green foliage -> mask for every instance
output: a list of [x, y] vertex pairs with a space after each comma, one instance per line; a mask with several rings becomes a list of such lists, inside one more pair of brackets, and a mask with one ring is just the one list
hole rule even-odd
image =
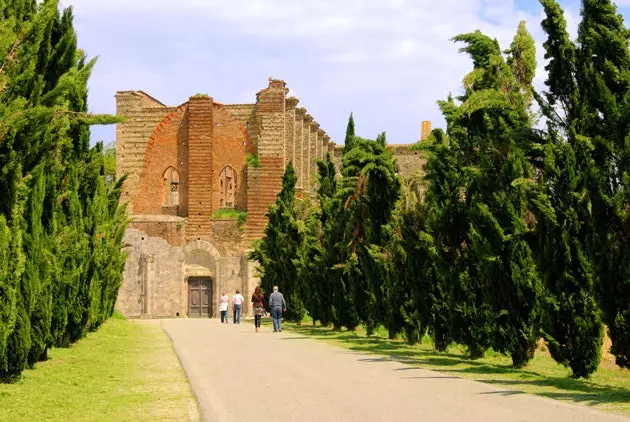
[[304, 299], [307, 312], [315, 320], [320, 321], [322, 325], [328, 326], [331, 322], [338, 326], [342, 325], [336, 316], [340, 314], [334, 306], [341, 300], [336, 296], [342, 293], [334, 281], [332, 268], [335, 263], [333, 260], [334, 256], [327, 248], [330, 244], [331, 239], [326, 237], [325, 228], [330, 227], [331, 222], [331, 202], [337, 191], [336, 169], [328, 152], [324, 161], [318, 162], [319, 185], [317, 197], [319, 201], [319, 208], [312, 205], [307, 207], [306, 212], [300, 217], [304, 225], [304, 240], [299, 252], [299, 261], [298, 274], [299, 282], [304, 290]]
[[400, 192], [400, 182], [397, 175], [392, 154], [386, 147], [385, 134], [379, 135], [376, 140], [368, 140], [355, 136], [353, 115], [348, 122], [342, 167], [342, 178], [338, 182], [335, 167], [329, 155], [318, 165], [320, 187], [318, 193], [319, 207], [303, 220], [304, 242], [300, 251], [299, 268], [300, 279], [304, 289], [310, 295], [307, 306], [312, 316], [327, 325], [331, 321], [336, 329], [343, 327], [353, 331], [361, 322], [366, 324], [371, 334], [380, 324], [385, 324], [393, 337], [400, 332], [403, 318], [397, 308], [398, 297], [395, 293], [393, 263], [390, 252], [386, 246], [393, 238], [393, 214]]
[[284, 295], [287, 302], [286, 318], [298, 322], [302, 320], [305, 314], [304, 297], [303, 291], [298, 281], [298, 254], [303, 241], [303, 236], [299, 229], [295, 207], [295, 187], [297, 179], [293, 165], [290, 162], [285, 171], [282, 182], [282, 187], [275, 204], [271, 206], [267, 215], [269, 219], [264, 236], [255, 246], [254, 250], [250, 253], [249, 258], [258, 261], [261, 266], [261, 286], [263, 291], [271, 292], [274, 285], [278, 286]]
[[246, 157], [247, 165], [250, 167], [256, 168], [260, 168], [261, 166], [260, 159], [258, 155], [256, 154], [247, 153]]
[[550, 294], [548, 307], [549, 321], [546, 329], [554, 359], [572, 368], [575, 377], [589, 377], [597, 368], [600, 360], [603, 334], [601, 315], [608, 326], [613, 345], [612, 350], [620, 366], [630, 366], [630, 338], [623, 315], [630, 310], [630, 273], [627, 262], [630, 251], [627, 247], [627, 191], [629, 163], [627, 141], [629, 122], [627, 114], [630, 82], [630, 54], [628, 50], [628, 31], [612, 2], [584, 0], [576, 45], [570, 41], [562, 11], [554, 0], [542, 0], [546, 16], [542, 26], [548, 37], [545, 47], [549, 61], [548, 91], [538, 98], [548, 122], [548, 129], [541, 153], [545, 158], [545, 193], [555, 212], [552, 219], [541, 212], [541, 262], [548, 277], [547, 284]]
[[108, 186], [112, 186], [116, 178], [116, 154], [115, 143], [112, 142], [104, 146], [103, 150], [104, 162], [104, 169], [106, 181]]
[[0, 365], [0, 380], [17, 379], [24, 368], [46, 358], [48, 349], [53, 346], [66, 346], [95, 329], [112, 313], [125, 262], [121, 247], [127, 220], [125, 209], [118, 205], [122, 181], [114, 182], [111, 160], [107, 165], [101, 144], [89, 149], [89, 124], [115, 123], [121, 119], [112, 116], [90, 115], [87, 111], [87, 83], [94, 61], [86, 62], [85, 54], [78, 50], [71, 8], [60, 13], [57, 1], [49, 0], [36, 7], [36, 2], [13, 2], [0, 4], [4, 18], [0, 23], [0, 169], [0, 249]]
[[[437, 329], [440, 335], [434, 342], [443, 349], [450, 337], [468, 347], [471, 357], [479, 358], [488, 347], [511, 355], [515, 366], [522, 366], [532, 358], [539, 332], [541, 317], [540, 307], [541, 285], [533, 257], [527, 241], [528, 227], [524, 219], [529, 207], [526, 188], [514, 182], [533, 177], [534, 171], [526, 156], [528, 146], [522, 136], [529, 128], [529, 119], [522, 87], [513, 71], [515, 65], [504, 60], [497, 42], [478, 32], [456, 36], [454, 40], [467, 44], [460, 51], [470, 54], [475, 68], [464, 79], [465, 92], [457, 104], [452, 98], [439, 103], [447, 123], [448, 144], [439, 132], [427, 147], [429, 154], [426, 178], [430, 184], [427, 193], [427, 206], [433, 216], [427, 223], [427, 229], [439, 252], [435, 264], [435, 282], [442, 297], [450, 306], [450, 322], [441, 322]], [[445, 324], [450, 325], [450, 334], [443, 333]], [[517, 36], [523, 36], [521, 27]], [[516, 55], [514, 44], [511, 53]]]
[[589, 139], [592, 146], [591, 156], [577, 156], [590, 165], [586, 190], [590, 200], [589, 209], [596, 218], [591, 219], [592, 231], [587, 239], [599, 278], [599, 295], [605, 323], [607, 324], [612, 342], [611, 350], [620, 366], [630, 368], [630, 273], [630, 248], [628, 241], [630, 222], [629, 208], [630, 200], [630, 113], [630, 46], [629, 42], [630, 32], [624, 25], [622, 16], [617, 13], [617, 7], [609, 0], [601, 1], [583, 0], [582, 17], [578, 30], [575, 79], [579, 90], [581, 108], [574, 124], [579, 134]]
[[[630, 34], [611, 1], [584, 0], [577, 43], [570, 40], [561, 8], [554, 0], [540, 0], [545, 12], [547, 91], [538, 95], [532, 87], [536, 66], [535, 44], [522, 21], [508, 50], [502, 51], [497, 41], [477, 31], [453, 37], [464, 45], [460, 51], [470, 55], [474, 68], [463, 78], [463, 94], [438, 102], [448, 128], [433, 130], [429, 138], [412, 146], [427, 157], [423, 175], [400, 182], [383, 133], [372, 141], [356, 136], [353, 115], [348, 120], [340, 178], [329, 156], [318, 164], [319, 178], [318, 205], [307, 200], [296, 203], [289, 179], [270, 214], [270, 226], [254, 255], [263, 265], [266, 289], [280, 281], [300, 297], [313, 320], [354, 331], [361, 323], [369, 336], [384, 326], [391, 339], [401, 335], [408, 344], [416, 344], [428, 333], [437, 351], [446, 351], [453, 341], [467, 348], [469, 358], [482, 358], [488, 349], [511, 357], [514, 368], [529, 364], [541, 336], [545, 338], [554, 361], [571, 368], [573, 378], [590, 377], [600, 365], [605, 321], [613, 343], [611, 350], [619, 366], [630, 367], [630, 199]], [[534, 129], [533, 98], [546, 120], [546, 130]]]
[[353, 115], [351, 112], [348, 122], [346, 130], [345, 140], [344, 143], [344, 153], [349, 151], [354, 147], [355, 133], [355, 129]]
[[504, 52], [508, 55], [507, 62], [515, 78], [525, 102], [527, 108], [529, 111], [533, 101], [533, 81], [537, 65], [535, 43], [534, 39], [527, 30], [525, 21], [521, 21], [513, 41], [509, 49]]
[[248, 214], [247, 212], [241, 211], [231, 208], [223, 208], [219, 209], [213, 213], [212, 218], [219, 219], [237, 219], [240, 225], [245, 224]]

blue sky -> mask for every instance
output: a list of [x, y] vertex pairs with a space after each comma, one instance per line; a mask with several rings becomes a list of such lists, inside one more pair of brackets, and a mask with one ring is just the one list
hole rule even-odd
[[[90, 83], [90, 111], [97, 113], [115, 113], [115, 92], [121, 90], [143, 90], [169, 105], [179, 105], [196, 93], [207, 93], [221, 103], [250, 103], [255, 101], [255, 92], [267, 86], [268, 77], [284, 79], [291, 91], [338, 144], [343, 141], [348, 115], [354, 112], [358, 135], [372, 137], [385, 130], [389, 143], [411, 143], [419, 139], [421, 120], [431, 120], [435, 128], [445, 125], [435, 101], [461, 91], [461, 80], [471, 67], [468, 57], [457, 52], [459, 47], [448, 40], [453, 36], [478, 29], [498, 39], [503, 48], [507, 48], [521, 19], [526, 21], [538, 44], [538, 72], [535, 83], [541, 89], [545, 78], [542, 44], [545, 36], [540, 29], [541, 7], [536, 0], [183, 0], [61, 0], [62, 6], [73, 6], [80, 47], [91, 57], [99, 56]], [[579, 17], [579, 0], [561, 0], [570, 29], [574, 35]], [[92, 129], [93, 141], [115, 141], [115, 128], [100, 126]], [[620, 12], [630, 18], [630, 0], [618, 0]]]

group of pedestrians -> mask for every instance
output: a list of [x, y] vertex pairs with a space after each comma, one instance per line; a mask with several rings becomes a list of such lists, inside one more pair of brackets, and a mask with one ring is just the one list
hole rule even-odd
[[[274, 332], [282, 332], [282, 327], [281, 322], [283, 312], [286, 312], [286, 302], [283, 294], [279, 291], [278, 286], [273, 286], [273, 292], [269, 298], [268, 306], [272, 317]], [[252, 296], [251, 301], [254, 313], [255, 323], [255, 331], [259, 332], [262, 317], [266, 315], [265, 297], [260, 287], [257, 286]], [[240, 318], [244, 302], [244, 298], [237, 289], [236, 294], [232, 297], [233, 319], [233, 324], [240, 324]], [[221, 323], [228, 324], [228, 318], [229, 298], [224, 291], [220, 299], [220, 303]]]
[[[239, 290], [236, 290], [236, 294], [232, 297], [233, 317], [233, 324], [240, 324], [240, 319], [242, 308], [243, 310], [244, 297], [241, 295]], [[221, 295], [219, 306], [220, 304], [221, 323], [228, 324], [228, 316], [229, 298], [225, 292]]]

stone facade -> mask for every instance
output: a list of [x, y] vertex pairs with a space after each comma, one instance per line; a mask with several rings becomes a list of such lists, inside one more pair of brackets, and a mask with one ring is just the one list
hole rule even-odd
[[[246, 259], [253, 240], [262, 237], [267, 221], [265, 214], [281, 189], [281, 179], [287, 164], [292, 161], [296, 169], [298, 196], [312, 195], [317, 187], [316, 162], [330, 152], [338, 163], [342, 152], [309, 113], [298, 105], [298, 99], [287, 96], [288, 90], [284, 81], [269, 78], [269, 85], [257, 93], [254, 104], [220, 104], [210, 96], [196, 95], [178, 107], [168, 107], [142, 91], [123, 91], [116, 94], [117, 114], [126, 119], [116, 127], [117, 176], [127, 175], [121, 200], [127, 204], [132, 219], [125, 238], [129, 255], [116, 307], [125, 315], [138, 318], [189, 317], [215, 317], [219, 315], [218, 302], [222, 292], [232, 296], [238, 288], [246, 299], [244, 314], [251, 313], [248, 299], [258, 283], [254, 264]], [[403, 145], [392, 145], [402, 175], [415, 171], [423, 164], [423, 158]]]

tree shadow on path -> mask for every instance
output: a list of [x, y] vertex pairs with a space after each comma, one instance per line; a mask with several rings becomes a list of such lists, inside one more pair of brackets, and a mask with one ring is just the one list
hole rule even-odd
[[[362, 358], [361, 361], [369, 363], [393, 361], [409, 365], [395, 370], [425, 369], [444, 374], [442, 378], [460, 377], [504, 387], [506, 391], [497, 391], [491, 393], [510, 395], [528, 393], [550, 398], [585, 404], [591, 406], [599, 406], [603, 409], [630, 415], [630, 373], [619, 371], [606, 372], [607, 376], [596, 382], [569, 378], [568, 372], [548, 358], [541, 358], [540, 363], [523, 369], [516, 369], [511, 366], [510, 359], [496, 354], [480, 360], [471, 360], [466, 357], [462, 348], [453, 351], [441, 353], [434, 350], [430, 344], [410, 346], [399, 340], [390, 340], [377, 335], [368, 337], [362, 331], [336, 331], [329, 328], [313, 326], [300, 326], [292, 324], [290, 330], [307, 337], [330, 341], [356, 353], [380, 355], [378, 358]], [[567, 376], [556, 376], [565, 372]]]

